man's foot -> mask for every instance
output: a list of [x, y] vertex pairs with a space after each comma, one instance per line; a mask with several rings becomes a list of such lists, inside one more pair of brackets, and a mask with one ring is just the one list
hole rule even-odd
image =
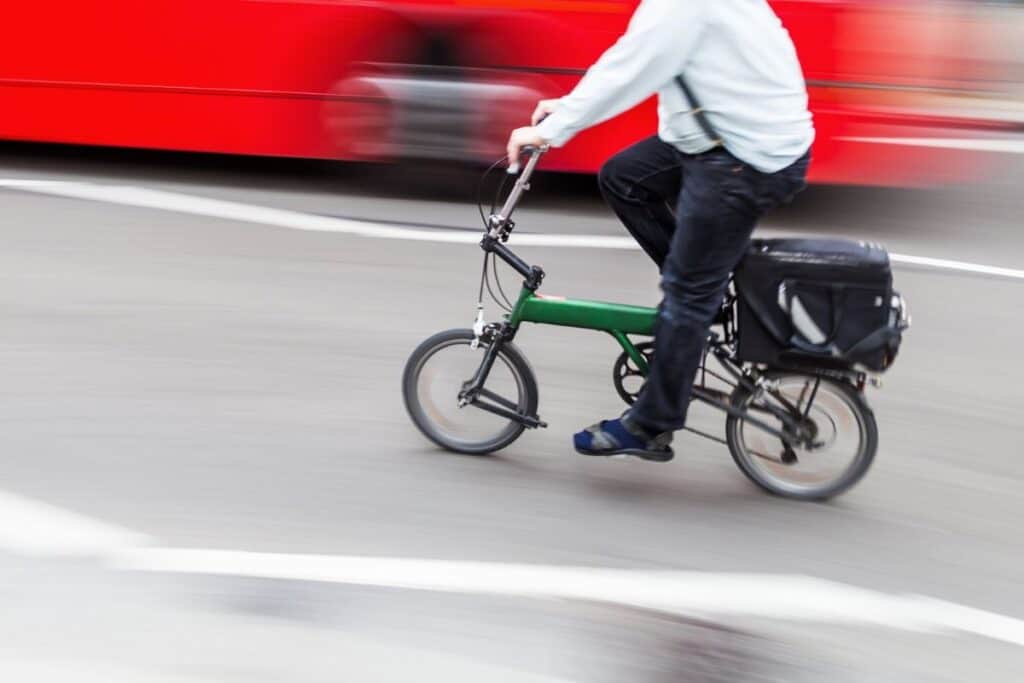
[[620, 418], [602, 421], [574, 435], [575, 450], [583, 455], [598, 456], [630, 455], [657, 462], [667, 462], [673, 459], [674, 453], [669, 446], [672, 436], [670, 432], [654, 436], [647, 434], [641, 427], [630, 420], [626, 414]]

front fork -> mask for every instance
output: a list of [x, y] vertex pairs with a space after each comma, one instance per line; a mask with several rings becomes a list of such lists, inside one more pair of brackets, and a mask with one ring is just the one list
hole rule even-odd
[[471, 406], [519, 423], [529, 428], [545, 428], [549, 426], [537, 416], [521, 412], [516, 404], [501, 396], [486, 389], [484, 385], [503, 346], [514, 338], [517, 328], [506, 322], [484, 325], [474, 340], [473, 344], [485, 343], [487, 345], [482, 362], [472, 378], [464, 383], [458, 395], [458, 406], [462, 408]]

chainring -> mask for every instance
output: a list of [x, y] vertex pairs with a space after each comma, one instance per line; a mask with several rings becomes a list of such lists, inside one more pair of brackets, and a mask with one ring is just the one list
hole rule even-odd
[[[623, 352], [617, 359], [613, 368], [613, 383], [617, 393], [628, 405], [632, 405], [636, 400], [642, 389], [646, 378], [639, 370], [627, 353]], [[654, 347], [653, 342], [645, 342], [635, 345], [637, 349], [650, 366], [653, 357]]]

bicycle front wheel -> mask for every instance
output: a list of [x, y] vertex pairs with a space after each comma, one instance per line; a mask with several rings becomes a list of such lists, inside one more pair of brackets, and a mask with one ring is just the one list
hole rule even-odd
[[777, 437], [743, 417], [731, 416], [727, 419], [726, 430], [727, 443], [734, 460], [744, 474], [761, 488], [778, 495], [801, 500], [824, 500], [844, 492], [854, 485], [867, 473], [876, 453], [878, 441], [877, 427], [874, 415], [860, 393], [848, 383], [815, 375], [776, 372], [765, 375], [765, 390], [755, 393], [738, 386], [732, 397], [732, 406], [781, 432], [784, 426], [777, 413], [783, 412], [804, 423], [812, 435], [810, 442], [789, 448]]
[[[525, 428], [521, 423], [483, 410], [471, 404], [460, 408], [458, 396], [464, 385], [473, 378], [483, 359], [488, 344], [481, 342], [476, 350], [471, 347], [474, 336], [470, 329], [454, 329], [439, 333], [424, 341], [411, 355], [406, 365], [403, 378], [403, 394], [407, 410], [416, 427], [429, 439], [447, 450], [470, 454], [487, 454], [508, 446], [520, 436]], [[537, 384], [528, 363], [515, 346], [506, 341], [502, 346], [485, 384], [484, 398], [490, 403], [520, 414], [536, 415], [538, 401]]]

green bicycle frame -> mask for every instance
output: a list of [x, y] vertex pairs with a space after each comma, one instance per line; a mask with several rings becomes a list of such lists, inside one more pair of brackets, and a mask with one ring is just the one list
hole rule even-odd
[[[521, 196], [529, 187], [529, 180], [542, 154], [548, 149], [544, 147], [529, 149], [529, 160], [517, 179], [500, 212], [489, 217], [487, 227], [481, 246], [486, 253], [494, 253], [525, 278], [519, 297], [507, 319], [507, 328], [513, 337], [522, 322], [530, 322], [604, 331], [612, 335], [644, 377], [648, 372], [648, 363], [627, 335], [653, 336], [657, 312], [656, 308], [583, 300], [577, 300], [546, 296], [535, 294], [544, 276], [543, 270], [525, 262], [504, 245], [514, 225], [511, 218]], [[487, 361], [481, 377], [486, 378]], [[474, 384], [479, 385], [482, 379], [478, 377]], [[518, 169], [518, 159], [512, 162]]]
[[508, 324], [516, 330], [522, 322], [529, 322], [603, 331], [611, 334], [643, 375], [647, 375], [648, 363], [627, 335], [653, 336], [657, 309], [649, 307], [547, 296], [541, 295], [524, 286], [508, 319]]
[[[525, 168], [519, 175], [500, 212], [488, 217], [486, 230], [480, 244], [486, 256], [492, 253], [525, 278], [517, 300], [503, 325], [486, 326], [488, 347], [474, 378], [464, 383], [459, 395], [460, 406], [472, 404], [484, 410], [521, 423], [529, 427], [547, 426], [535, 415], [526, 415], [516, 410], [513, 403], [506, 401], [495, 404], [480, 400], [481, 396], [488, 397], [483, 387], [503, 343], [513, 339], [523, 321], [607, 332], [614, 338], [642, 376], [649, 375], [649, 364], [644, 356], [630, 339], [629, 335], [653, 337], [658, 312], [657, 308], [541, 295], [536, 293], [544, 278], [544, 269], [528, 264], [505, 245], [514, 226], [511, 216], [521, 196], [529, 187], [529, 179], [546, 147], [532, 150]], [[793, 418], [790, 413], [767, 406], [765, 410], [775, 416], [790, 431], [782, 431], [741, 409], [730, 405], [727, 394], [701, 386], [694, 386], [693, 397], [761, 428], [788, 444], [798, 443]], [[714, 334], [710, 350], [737, 382], [752, 392], [757, 388]]]
[[[645, 378], [649, 372], [648, 361], [627, 335], [653, 336], [658, 309], [649, 307], [539, 295], [529, 283], [525, 283], [516, 302], [507, 318], [507, 328], [513, 337], [522, 322], [527, 322], [601, 331], [611, 334]], [[787, 444], [795, 443], [795, 437], [729, 404], [727, 394], [700, 386], [694, 386], [692, 397], [732, 415], [736, 415], [778, 437]], [[720, 346], [712, 351], [738, 383], [744, 384], [753, 390], [753, 385], [743, 376]], [[790, 414], [766, 407], [783, 425], [791, 426], [793, 420]], [[486, 409], [506, 415], [501, 410], [491, 407]], [[480, 374], [473, 382], [481, 383]]]

